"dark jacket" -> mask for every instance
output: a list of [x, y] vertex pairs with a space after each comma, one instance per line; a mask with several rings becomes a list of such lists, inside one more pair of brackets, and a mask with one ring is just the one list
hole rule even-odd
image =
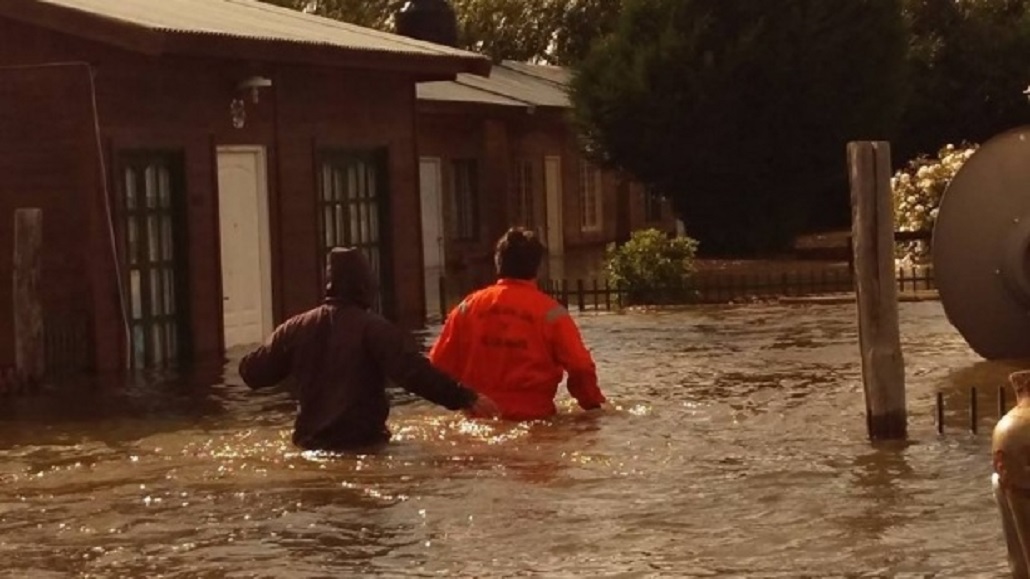
[[369, 309], [375, 296], [375, 279], [367, 260], [359, 250], [336, 248], [330, 254], [326, 301], [321, 306], [292, 318], [278, 327], [265, 344], [243, 358], [238, 371], [247, 385], [256, 389], [275, 385], [289, 377], [294, 378], [299, 406], [293, 436], [294, 445], [307, 449], [339, 450], [384, 442], [390, 438], [386, 425], [389, 407], [386, 389], [388, 379], [424, 398], [453, 410], [468, 408], [476, 401], [476, 395], [431, 366], [409, 334]]

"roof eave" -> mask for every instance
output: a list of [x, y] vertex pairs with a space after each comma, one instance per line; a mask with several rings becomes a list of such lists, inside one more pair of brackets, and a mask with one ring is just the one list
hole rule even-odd
[[87, 13], [75, 12], [59, 6], [31, 0], [2, 0], [0, 4], [0, 16], [26, 24], [149, 55], [157, 55], [163, 52], [164, 34], [158, 31]]
[[437, 55], [427, 55], [379, 50], [352, 49], [325, 44], [305, 43], [236, 37], [232, 36], [169, 31], [165, 33], [164, 50], [165, 54], [233, 59], [278, 63], [318, 65], [359, 69], [385, 70], [404, 73], [430, 80], [452, 80], [460, 73], [480, 74], [485, 69], [489, 73], [489, 61], [482, 57], [441, 54]]
[[351, 68], [387, 70], [411, 74], [427, 80], [453, 80], [459, 72], [489, 77], [491, 64], [487, 58], [476, 55], [467, 56], [446, 54], [429, 55], [368, 49], [355, 49], [326, 44], [304, 43], [189, 32], [157, 30], [85, 12], [78, 12], [55, 5], [29, 0], [1, 0], [0, 16], [38, 27], [152, 56], [169, 55], [183, 55], [271, 62], [336, 66]]
[[458, 115], [467, 114], [506, 115], [525, 115], [530, 107], [521, 105], [494, 103], [475, 101], [437, 100], [421, 98], [417, 101], [417, 114], [433, 115], [438, 114], [454, 114]]

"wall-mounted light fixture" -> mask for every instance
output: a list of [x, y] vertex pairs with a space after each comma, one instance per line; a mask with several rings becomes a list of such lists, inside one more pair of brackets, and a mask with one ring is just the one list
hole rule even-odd
[[258, 76], [252, 76], [238, 83], [237, 88], [238, 90], [243, 91], [249, 90], [252, 102], [256, 104], [259, 102], [259, 93], [261, 88], [268, 88], [273, 85], [272, 80], [266, 77]]
[[1026, 90], [1023, 91], [1023, 94], [1028, 98], [1026, 99], [1030, 100], [1030, 86], [1028, 86]]
[[[250, 99], [255, 105], [259, 103], [260, 89], [272, 87], [273, 83], [271, 79], [261, 76], [252, 76], [237, 83], [236, 90], [240, 93], [249, 93]], [[243, 94], [232, 99], [230, 106], [230, 114], [232, 122], [234, 128], [240, 129], [244, 128], [246, 121], [246, 104]]]

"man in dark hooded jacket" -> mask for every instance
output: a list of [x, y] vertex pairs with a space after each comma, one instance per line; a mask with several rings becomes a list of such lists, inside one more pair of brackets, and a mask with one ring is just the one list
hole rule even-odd
[[452, 410], [465, 410], [473, 416], [497, 416], [497, 408], [490, 399], [464, 387], [433, 367], [419, 351], [413, 338], [389, 321], [370, 310], [376, 290], [375, 278], [367, 260], [359, 250], [335, 248], [329, 254], [326, 299], [322, 305], [292, 318], [278, 327], [265, 344], [243, 358], [238, 370], [245, 383], [253, 389], [273, 386], [291, 376], [296, 384], [299, 409], [295, 422], [293, 441], [300, 448], [315, 450], [344, 450], [384, 443], [391, 437], [385, 423], [390, 409], [386, 391], [387, 379], [428, 400]]

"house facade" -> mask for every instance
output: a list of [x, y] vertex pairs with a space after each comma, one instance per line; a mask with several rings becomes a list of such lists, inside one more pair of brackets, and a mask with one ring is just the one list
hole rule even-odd
[[380, 309], [403, 324], [419, 325], [424, 316], [418, 152], [415, 135], [416, 83], [453, 79], [457, 73], [487, 74], [490, 62], [473, 54], [245, 0], [4, 0], [0, 5], [0, 202], [0, 368], [13, 363], [12, 304], [12, 214], [18, 207], [42, 208], [44, 217], [42, 292], [50, 365], [99, 370], [161, 366], [189, 360], [219, 360], [227, 351], [260, 341], [278, 322], [319, 302], [324, 286], [323, 254], [336, 245], [360, 246], [373, 263], [381, 281]]
[[461, 74], [453, 81], [422, 83], [418, 89], [418, 131], [427, 312], [440, 313], [440, 278], [460, 280], [457, 286], [478, 285], [492, 275], [493, 244], [509, 226], [520, 225], [536, 229], [549, 246], [549, 262], [544, 275], [557, 279], [591, 274], [606, 243], [627, 240], [633, 230], [654, 227], [673, 233], [676, 221], [667, 203], [646, 193], [642, 186], [612, 172], [598, 169], [583, 158], [569, 119], [570, 107], [567, 91], [569, 72], [563, 68], [507, 62], [494, 65], [488, 77]]

